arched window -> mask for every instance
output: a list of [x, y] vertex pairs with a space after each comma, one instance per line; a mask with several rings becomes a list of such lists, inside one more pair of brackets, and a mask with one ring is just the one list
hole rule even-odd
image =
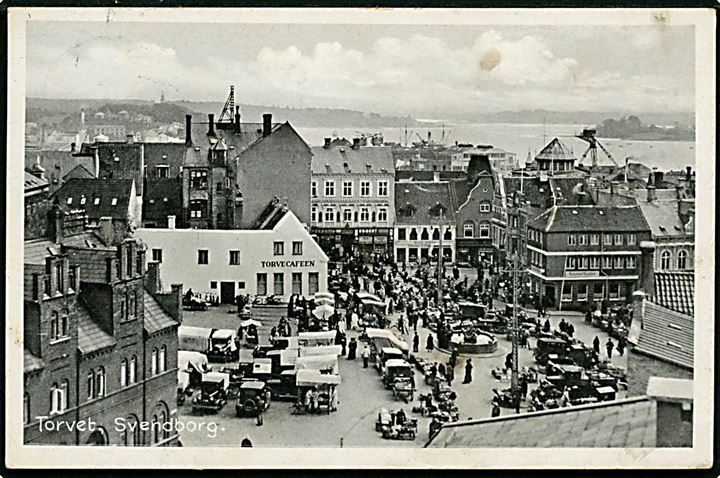
[[125, 446], [137, 446], [141, 445], [140, 434], [140, 429], [138, 419], [135, 415], [131, 415], [126, 418], [125, 427], [123, 434], [123, 441]]
[[57, 311], [53, 311], [51, 315], [50, 326], [50, 340], [54, 340], [58, 339], [60, 331], [59, 322], [59, 316]]
[[62, 337], [66, 337], [69, 335], [68, 332], [68, 315], [67, 311], [64, 311], [62, 315], [60, 316], [59, 327], [59, 335]]
[[160, 372], [165, 372], [167, 369], [167, 349], [166, 345], [164, 345], [160, 348], [159, 359], [159, 366]]
[[158, 370], [158, 349], [154, 347], [151, 353], [151, 376], [153, 376], [157, 374]]
[[432, 236], [433, 240], [439, 240], [440, 238], [440, 236], [439, 229], [435, 229], [433, 230], [433, 234]]
[[103, 427], [97, 427], [90, 435], [87, 440], [85, 445], [94, 446], [103, 446], [108, 445], [108, 440], [107, 433]]
[[87, 379], [87, 396], [88, 400], [94, 399], [96, 395], [95, 380], [95, 373], [91, 370], [92, 371], [88, 372]]
[[129, 319], [134, 318], [135, 310], [135, 297], [133, 293], [129, 292], [126, 294], [127, 308], [127, 318]]
[[129, 375], [129, 379], [127, 383], [132, 384], [136, 383], [137, 377], [137, 360], [136, 356], [132, 356], [131, 361], [130, 359]]
[[490, 236], [490, 228], [489, 224], [485, 223], [481, 223], [479, 227], [479, 237], [482, 238], [489, 238]]
[[683, 270], [687, 269], [687, 263], [688, 255], [687, 251], [683, 250], [682, 250], [678, 252], [677, 259], [677, 269], [679, 270]]
[[123, 359], [121, 362], [120, 369], [120, 384], [121, 388], [126, 387], [128, 383], [128, 375], [127, 377], [128, 371], [128, 364], [127, 359]]
[[463, 228], [463, 237], [468, 238], [474, 237], [474, 224], [470, 221], [468, 221], [464, 223]]
[[667, 250], [662, 252], [661, 257], [661, 270], [666, 270], [670, 269], [671, 261], [671, 253]]
[[103, 397], [106, 393], [106, 378], [105, 371], [104, 367], [99, 367], [96, 371], [95, 381], [96, 391], [96, 397]]
[[420, 238], [422, 239], [420, 240], [428, 240], [429, 238], [429, 234], [426, 228], [423, 228]]

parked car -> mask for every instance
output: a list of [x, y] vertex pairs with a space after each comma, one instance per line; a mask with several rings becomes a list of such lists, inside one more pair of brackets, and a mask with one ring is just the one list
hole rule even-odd
[[238, 397], [236, 401], [236, 414], [238, 417], [253, 416], [257, 416], [266, 410], [270, 405], [271, 393], [264, 382], [259, 380], [249, 380], [243, 382], [240, 387]]
[[200, 392], [192, 401], [193, 411], [209, 411], [215, 413], [219, 412], [227, 402], [227, 392], [230, 382], [230, 378], [228, 374], [217, 372], [209, 372], [203, 375]]

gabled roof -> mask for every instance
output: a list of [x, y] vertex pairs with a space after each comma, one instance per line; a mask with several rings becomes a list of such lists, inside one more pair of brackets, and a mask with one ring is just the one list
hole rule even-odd
[[[448, 182], [409, 182], [407, 183], [397, 183], [395, 189], [396, 224], [429, 225], [437, 224], [437, 211], [442, 210], [445, 224], [455, 221], [455, 205], [451, 203], [450, 186]], [[409, 218], [405, 212], [409, 209], [414, 213]]]
[[594, 202], [588, 191], [588, 186], [585, 178], [569, 177], [551, 177], [549, 180], [551, 190], [557, 205], [592, 205]]
[[576, 160], [574, 155], [558, 138], [554, 138], [535, 156], [535, 160], [544, 162], [555, 161], [572, 161]]
[[670, 272], [655, 272], [654, 279], [654, 291], [653, 300], [659, 305], [668, 309], [690, 316], [694, 316], [694, 300], [695, 296], [694, 283], [694, 272], [680, 272], [672, 271]]
[[391, 147], [360, 147], [356, 149], [349, 147], [312, 147], [313, 158], [311, 164], [312, 174], [344, 174], [348, 173], [361, 174], [394, 174], [395, 168]]
[[176, 215], [178, 222], [181, 218], [182, 206], [182, 178], [148, 178], [145, 185], [142, 209], [142, 215], [143, 221], [166, 221], [168, 215]]
[[437, 448], [461, 447], [466, 448], [501, 447], [545, 448], [551, 447], [592, 448], [635, 448], [656, 446], [656, 404], [646, 397], [619, 400], [520, 414], [510, 413], [510, 415], [487, 419], [453, 423], [444, 425], [433, 439], [428, 442], [426, 447]]
[[276, 198], [270, 202], [250, 226], [249, 229], [256, 230], [272, 230], [277, 224], [287, 213], [290, 210]]
[[637, 232], [648, 231], [649, 227], [639, 207], [635, 205], [629, 206], [603, 207], [599, 206], [554, 206], [530, 222], [528, 226], [548, 232]]
[[82, 164], [78, 164], [63, 176], [63, 180], [67, 181], [68, 180], [74, 178], [94, 178], [94, 175]]
[[179, 323], [169, 315], [149, 292], [143, 290], [144, 298], [144, 327], [148, 334], [153, 334], [160, 331], [179, 326]]
[[[53, 197], [57, 199], [62, 208], [77, 209], [83, 209], [91, 220], [96, 220], [102, 217], [109, 217], [120, 220], [126, 221], [132, 193], [133, 179], [120, 179], [72, 178], [54, 193]], [[73, 198], [71, 203], [67, 203], [69, 198]]]
[[38, 177], [26, 171], [24, 173], [24, 192], [27, 193], [32, 192], [37, 190], [41, 190], [48, 187], [49, 183], [45, 180]]
[[691, 370], [694, 365], [694, 318], [690, 315], [683, 314], [670, 310], [646, 299], [643, 304], [642, 320], [636, 347], [632, 350], [684, 367]]
[[24, 373], [29, 373], [40, 370], [45, 368], [45, 362], [41, 359], [33, 354], [28, 349], [24, 347]]
[[45, 265], [45, 258], [51, 255], [58, 255], [61, 253], [60, 246], [49, 240], [44, 238], [42, 239], [36, 239], [24, 241], [24, 255], [23, 260], [24, 264]]
[[77, 311], [78, 329], [78, 349], [80, 353], [85, 355], [117, 345], [117, 340], [111, 335], [107, 333], [92, 319], [91, 314], [82, 303], [78, 303]]
[[662, 237], [685, 236], [693, 233], [685, 231], [679, 213], [678, 199], [671, 200], [658, 200], [650, 202], [643, 200], [637, 201], [643, 213], [646, 220], [650, 226], [653, 237]]
[[[201, 147], [203, 154], [207, 157], [207, 148], [217, 139], [222, 139], [228, 148], [232, 147], [238, 155], [250, 145], [262, 137], [263, 123], [240, 123], [240, 132], [238, 133], [233, 129], [218, 128], [216, 124], [214, 129], [215, 133], [214, 137], [208, 135], [209, 126], [209, 122], [193, 122], [191, 131], [192, 135], [191, 139], [194, 147], [196, 146]], [[273, 124], [272, 131], [280, 124]]]

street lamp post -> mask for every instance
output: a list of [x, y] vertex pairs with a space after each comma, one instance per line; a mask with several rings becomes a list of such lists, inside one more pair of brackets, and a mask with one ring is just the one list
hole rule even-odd
[[512, 363], [511, 388], [514, 397], [519, 391], [519, 349], [518, 344], [519, 326], [517, 312], [517, 291], [518, 285], [517, 276], [519, 251], [515, 251], [513, 262], [513, 276], [512, 280], [513, 294], [512, 332]]
[[443, 213], [441, 208], [438, 218], [439, 226], [439, 244], [437, 269], [437, 283], [438, 281], [437, 299], [438, 309], [442, 311], [442, 278], [443, 256], [443, 232], [442, 221]]

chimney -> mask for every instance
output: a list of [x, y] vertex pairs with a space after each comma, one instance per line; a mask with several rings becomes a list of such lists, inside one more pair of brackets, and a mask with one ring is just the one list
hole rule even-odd
[[329, 147], [330, 149], [331, 138], [326, 137], [325, 139], [324, 137], [324, 148], [328, 149]]
[[440, 182], [440, 172], [438, 171], [433, 171], [433, 182]]
[[162, 288], [160, 274], [160, 266], [159, 262], [155, 261], [151, 261], [147, 263], [147, 269], [144, 280], [144, 285], [146, 290], [150, 292], [153, 296], [161, 292], [162, 292]]
[[262, 133], [263, 137], [266, 137], [270, 135], [272, 127], [272, 114], [266, 113], [267, 114], [263, 114], [263, 124]]
[[76, 144], [77, 143], [73, 142], [71, 144], [71, 153], [75, 153], [76, 151]]
[[240, 133], [241, 131], [240, 122], [241, 124], [241, 116], [239, 108], [239, 106], [235, 106], [234, 125], [235, 129], [234, 127], [236, 133]]
[[664, 177], [664, 173], [661, 171], [654, 171], [655, 179], [654, 185], [657, 187], [662, 182]]
[[632, 318], [627, 338], [628, 341], [633, 347], [638, 345], [639, 337], [643, 327], [644, 310], [645, 302], [645, 294], [642, 290], [637, 290], [632, 293], [632, 313], [631, 318]]
[[639, 268], [639, 289], [651, 298], [654, 296], [654, 259], [656, 244], [651, 241], [642, 241], [640, 244], [640, 250], [641, 254]]
[[356, 150], [360, 149], [360, 138], [353, 138], [353, 142], [352, 149]]
[[132, 134], [127, 134], [126, 137], [126, 142], [129, 144], [133, 144], [134, 142], [134, 135]]
[[656, 187], [654, 186], [647, 186], [647, 202], [652, 202], [656, 200]]
[[182, 298], [183, 288], [183, 284], [171, 284], [171, 292], [169, 298], [171, 303], [165, 306], [166, 311], [174, 318], [180, 323], [182, 323], [183, 315]]
[[210, 113], [212, 114], [208, 114], [208, 130], [207, 135], [210, 136], [214, 136], [216, 135], [215, 130], [214, 118], [214, 114]]
[[185, 117], [185, 145], [187, 146], [191, 146], [192, 144], [192, 135], [191, 131], [192, 123], [192, 115], [188, 114]]
[[108, 283], [112, 283], [114, 279], [114, 275], [115, 265], [116, 259], [109, 257], [107, 258], [106, 259], [106, 282]]
[[60, 205], [55, 205], [50, 212], [49, 231], [49, 236], [55, 243], [60, 244], [64, 236], [64, 225], [65, 215], [59, 206]]
[[686, 166], [686, 181], [691, 181], [692, 177], [692, 167], [690, 166]]
[[169, 215], [167, 219], [168, 219], [168, 229], [175, 229], [176, 227], [176, 216], [174, 215]]
[[114, 241], [114, 233], [112, 219], [111, 217], [100, 217], [98, 224], [99, 225], [98, 232], [104, 244], [111, 245]]
[[656, 412], [656, 447], [693, 447], [693, 381], [689, 379], [682, 379], [651, 376], [648, 381], [646, 396], [655, 404]]
[[617, 189], [618, 183], [615, 181], [611, 181], [610, 184], [610, 193], [611, 195], [615, 195], [617, 193]]

